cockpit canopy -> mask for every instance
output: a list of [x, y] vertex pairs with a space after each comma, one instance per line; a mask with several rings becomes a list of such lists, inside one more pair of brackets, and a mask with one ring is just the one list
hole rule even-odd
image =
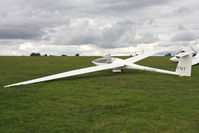
[[183, 50], [181, 50], [177, 52], [176, 55], [182, 53], [186, 52]]
[[93, 61], [94, 63], [103, 64], [111, 64], [115, 59], [116, 58], [107, 57], [103, 57], [105, 58], [100, 58]]

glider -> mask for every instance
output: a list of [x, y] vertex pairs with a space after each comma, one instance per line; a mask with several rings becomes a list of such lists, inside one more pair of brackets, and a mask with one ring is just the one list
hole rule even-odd
[[171, 71], [165, 70], [149, 67], [144, 66], [135, 64], [134, 63], [138, 61], [148, 57], [152, 55], [161, 52], [159, 51], [156, 51], [152, 52], [147, 52], [143, 54], [138, 55], [134, 57], [131, 57], [127, 59], [122, 59], [109, 56], [108, 56], [94, 60], [95, 61], [91, 61], [98, 66], [94, 66], [75, 70], [65, 72], [57, 74], [39, 78], [22, 82], [4, 86], [5, 87], [9, 87], [21, 85], [25, 85], [35, 83], [52, 80], [61, 78], [73, 76], [82, 74], [100, 71], [110, 69], [114, 70], [112, 71], [115, 72], [120, 72], [124, 69], [132, 69], [148, 71], [161, 73], [174, 75], [183, 76], [191, 76], [192, 60], [192, 55], [188, 54], [178, 55], [179, 59], [179, 63], [178, 64], [175, 72]]
[[182, 54], [186, 55], [187, 54], [191, 54], [193, 58], [192, 59], [192, 65], [196, 65], [199, 64], [199, 55], [196, 49], [197, 48], [192, 47], [194, 46], [192, 45], [186, 50], [182, 48], [178, 51], [174, 57], [170, 58], [170, 61], [177, 62], [179, 61], [179, 56], [177, 55], [182, 55]]

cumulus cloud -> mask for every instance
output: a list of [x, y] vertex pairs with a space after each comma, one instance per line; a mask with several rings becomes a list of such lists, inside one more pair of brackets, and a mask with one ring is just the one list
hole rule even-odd
[[135, 1], [129, 0], [86, 0], [88, 1], [76, 0], [72, 1], [66, 0], [54, 1], [56, 0], [28, 0], [30, 1], [22, 0], [0, 0], [1, 5], [0, 12], [0, 51], [1, 55], [18, 55], [23, 54], [28, 55], [31, 51], [36, 50], [42, 52], [50, 53], [58, 55], [68, 50], [73, 51], [72, 55], [76, 53], [95, 55], [105, 53], [106, 49], [113, 52], [116, 50], [124, 52], [130, 51], [126, 49], [138, 48], [141, 46], [147, 48], [147, 46], [153, 46], [166, 47], [174, 45], [179, 46], [198, 42], [198, 24], [199, 18], [197, 17], [199, 14], [198, 8], [199, 2], [196, 0], [192, 0], [188, 1], [184, 0], [179, 1], [177, 0], [139, 0]]
[[194, 33], [189, 31], [183, 30], [185, 31], [179, 31], [172, 35], [171, 40], [172, 41], [192, 41], [196, 39], [197, 39]]
[[158, 36], [154, 35], [152, 31], [150, 30], [140, 30], [136, 28], [136, 23], [130, 20], [122, 20], [114, 22], [105, 23], [99, 23], [98, 20], [82, 19], [76, 19], [72, 21], [70, 25], [62, 26], [55, 29], [45, 35], [44, 39], [49, 39], [51, 40], [51, 44], [67, 45], [68, 44], [74, 45], [91, 44], [103, 48], [116, 48], [130, 46], [135, 46], [139, 43], [152, 43], [158, 40]]
[[199, 36], [197, 35], [198, 33], [199, 32], [193, 29], [189, 29], [183, 26], [184, 25], [179, 25], [178, 30], [178, 31], [172, 34], [171, 37], [171, 41], [176, 42], [181, 42], [179, 41], [183, 42], [187, 42], [197, 40], [197, 39]]

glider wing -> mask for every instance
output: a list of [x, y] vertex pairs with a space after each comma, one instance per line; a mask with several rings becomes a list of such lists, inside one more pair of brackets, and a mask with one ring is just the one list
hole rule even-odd
[[[148, 57], [152, 55], [154, 55], [163, 51], [163, 50], [154, 50], [152, 51], [147, 51], [142, 54], [140, 54], [136, 56], [126, 59], [126, 61], [130, 61], [128, 62], [134, 63]], [[165, 51], [166, 50], [164, 50], [164, 51]]]
[[30, 84], [35, 83], [46, 81], [62, 78], [72, 76], [88, 73], [99, 71], [105, 70], [108, 69], [112, 69], [120, 67], [122, 67], [125, 65], [121, 64], [117, 64], [111, 63], [113, 64], [108, 64], [97, 66], [90, 67], [86, 68], [79, 69], [70, 71], [57, 74], [48, 76], [35, 79], [22, 82], [9, 85], [4, 86], [5, 88], [8, 87], [22, 85]]

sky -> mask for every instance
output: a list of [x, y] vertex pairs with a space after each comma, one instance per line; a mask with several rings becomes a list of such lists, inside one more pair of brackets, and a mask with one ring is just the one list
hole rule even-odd
[[129, 55], [141, 49], [148, 50], [159, 48], [166, 48], [171, 51], [175, 51], [182, 47], [186, 47], [192, 44], [199, 48], [199, 9], [199, 0], [85, 0], [4, 0], [0, 0], [0, 55], [4, 56], [9, 55], [19, 56], [24, 55], [29, 55], [33, 52], [38, 52], [42, 54], [55, 55], [75, 55], [76, 53], [87, 56], [100, 56], [108, 54], [117, 55]]

